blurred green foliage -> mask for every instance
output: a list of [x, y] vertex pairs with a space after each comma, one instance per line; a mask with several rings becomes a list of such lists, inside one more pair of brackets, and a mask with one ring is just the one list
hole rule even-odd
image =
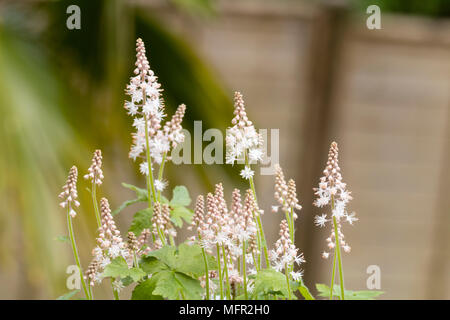
[[[82, 203], [79, 214], [75, 220], [77, 240], [82, 251], [82, 262], [85, 267], [89, 262], [91, 248], [94, 242], [95, 224], [82, 176], [88, 167], [94, 148], [103, 148], [107, 181], [103, 193], [107, 194], [114, 188], [120, 188], [120, 182], [112, 179], [126, 177], [133, 173], [131, 162], [127, 156], [131, 140], [131, 121], [123, 108], [124, 88], [134, 68], [135, 56], [135, 39], [140, 36], [147, 45], [150, 63], [163, 85], [167, 114], [172, 115], [179, 103], [185, 103], [189, 109], [184, 124], [191, 132], [193, 120], [202, 119], [204, 131], [210, 127], [225, 129], [232, 115], [231, 93], [225, 91], [212, 72], [183, 40], [169, 32], [163, 22], [155, 20], [150, 7], [136, 7], [124, 1], [115, 0], [93, 1], [76, 1], [82, 13], [81, 30], [67, 30], [66, 25], [66, 9], [74, 1], [58, 1], [3, 4], [0, 13], [0, 141], [2, 151], [0, 155], [0, 240], [7, 245], [0, 246], [0, 271], [6, 274], [18, 270], [16, 287], [18, 292], [0, 292], [14, 298], [51, 298], [65, 293], [65, 268], [72, 263], [69, 246], [54, 240], [66, 233], [65, 214], [58, 206], [58, 194], [72, 163], [79, 167], [79, 192]], [[213, 12], [212, 3], [206, 0], [175, 0], [171, 4], [192, 14], [208, 15]], [[207, 173], [205, 166], [194, 166], [199, 177], [209, 185], [213, 185], [215, 176]], [[130, 168], [124, 172], [116, 172], [118, 168]]]

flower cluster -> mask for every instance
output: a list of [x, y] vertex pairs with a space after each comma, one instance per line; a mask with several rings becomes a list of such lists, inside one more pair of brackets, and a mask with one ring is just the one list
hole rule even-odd
[[[235, 92], [234, 101], [234, 113], [235, 117], [231, 120], [233, 126], [227, 129], [226, 138], [226, 144], [227, 148], [226, 159], [226, 164], [234, 164], [239, 159], [246, 158], [251, 162], [256, 162], [262, 160], [264, 153], [262, 148], [263, 142], [263, 138], [256, 130], [252, 122], [248, 119], [245, 108], [243, 97], [240, 92]], [[253, 173], [248, 166], [241, 173], [242, 176], [247, 179], [253, 176]]]
[[[284, 269], [290, 271], [294, 263], [299, 265], [305, 262], [303, 254], [298, 254], [298, 250], [293, 243], [290, 236], [288, 223], [286, 220], [282, 220], [280, 226], [280, 231], [279, 233], [280, 237], [275, 244], [275, 248], [270, 251], [270, 259], [272, 263], [275, 270], [280, 271]], [[291, 274], [294, 280], [299, 280], [302, 274], [301, 271], [297, 272], [291, 271]]]
[[130, 264], [132, 263], [131, 258], [132, 258], [127, 244], [123, 240], [111, 214], [109, 203], [106, 198], [102, 198], [100, 202], [101, 222], [101, 226], [98, 231], [97, 241], [98, 245], [92, 250], [93, 259], [86, 274], [89, 280], [89, 284], [93, 286], [95, 282], [99, 282], [103, 279], [102, 274], [105, 267], [114, 259], [121, 256]]
[[[204, 197], [201, 195], [197, 197], [192, 225], [195, 226], [198, 234], [198, 240], [204, 249], [211, 253], [216, 247], [219, 259], [227, 263], [228, 278], [232, 287], [242, 283], [242, 276], [239, 272], [239, 265], [245, 252], [245, 262], [249, 264], [254, 264], [256, 256], [259, 252], [256, 244], [257, 240], [257, 227], [253, 216], [260, 214], [251, 190], [247, 190], [243, 203], [240, 191], [236, 188], [232, 193], [232, 199], [230, 211], [228, 208], [224, 196], [223, 185], [220, 183], [216, 185], [214, 194], [209, 192], [206, 198], [206, 209], [205, 211]], [[223, 246], [227, 257], [221, 256], [219, 248]], [[249, 268], [250, 273], [256, 273], [255, 268]]]
[[85, 175], [84, 178], [91, 181], [93, 183], [97, 185], [101, 185], [104, 178], [102, 168], [101, 170], [102, 164], [102, 157], [101, 150], [95, 150], [91, 165], [88, 169], [88, 174]]
[[[346, 189], [346, 185], [342, 180], [338, 159], [338, 147], [336, 142], [332, 142], [329, 151], [327, 163], [323, 173], [325, 175], [320, 178], [319, 187], [314, 189], [317, 198], [314, 202], [314, 205], [320, 208], [330, 204], [332, 210], [331, 219], [327, 219], [327, 214], [317, 215], [315, 218], [315, 224], [320, 227], [323, 227], [328, 222], [335, 220], [337, 227], [338, 239], [339, 244], [345, 252], [350, 252], [351, 248], [345, 240], [344, 235], [341, 230], [342, 222], [345, 221], [351, 225], [358, 220], [355, 216], [355, 213], [348, 213], [346, 210], [347, 203], [352, 199], [351, 192]], [[333, 227], [330, 235], [327, 239], [328, 247], [330, 249], [334, 249], [336, 245], [336, 235]], [[321, 257], [328, 258], [329, 256], [329, 252], [324, 251]]]
[[72, 218], [75, 218], [76, 213], [72, 206], [77, 207], [81, 204], [77, 201], [78, 196], [77, 189], [76, 183], [77, 184], [78, 171], [76, 166], [72, 166], [69, 172], [68, 178], [65, 185], [62, 187], [63, 191], [59, 194], [59, 198], [64, 200], [59, 204], [63, 208], [69, 208], [69, 213]]
[[[166, 154], [170, 151], [171, 145], [174, 147], [185, 139], [182, 131], [181, 124], [186, 108], [184, 104], [180, 105], [172, 119], [165, 124], [163, 129], [161, 123], [165, 116], [163, 100], [161, 94], [162, 90], [157, 78], [154, 73], [150, 68], [146, 55], [145, 47], [142, 40], [138, 39], [136, 43], [137, 59], [135, 64], [136, 68], [134, 72], [136, 76], [130, 78], [130, 82], [127, 86], [125, 91], [132, 99], [125, 102], [125, 108], [131, 116], [134, 117], [133, 127], [137, 130], [133, 135], [133, 144], [129, 153], [129, 157], [135, 160], [140, 157], [148, 158], [140, 164], [140, 172], [148, 176], [149, 172], [148, 155], [156, 164], [161, 164]], [[148, 151], [148, 154], [142, 155]]]

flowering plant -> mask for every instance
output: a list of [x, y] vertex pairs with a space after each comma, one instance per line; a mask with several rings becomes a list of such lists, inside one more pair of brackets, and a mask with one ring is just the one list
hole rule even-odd
[[[98, 229], [97, 244], [92, 251], [92, 261], [83, 274], [72, 225], [78, 205], [77, 183], [78, 169], [73, 166], [61, 193], [61, 207], [67, 210], [67, 220], [69, 235], [85, 298], [92, 301], [96, 285], [106, 280], [110, 282], [114, 298], [118, 300], [123, 287], [133, 286], [131, 299], [204, 299], [208, 300], [227, 299], [296, 299], [302, 297], [308, 300], [315, 299], [303, 282], [300, 266], [305, 263], [305, 257], [294, 244], [295, 222], [301, 209], [294, 180], [286, 180], [281, 167], [276, 165], [274, 198], [279, 204], [271, 208], [273, 212], [281, 211], [285, 215], [280, 224], [279, 239], [270, 247], [266, 241], [262, 220], [263, 211], [259, 206], [255, 187], [253, 166], [264, 158], [263, 139], [247, 116], [242, 93], [236, 92], [234, 98], [234, 117], [226, 136], [226, 163], [233, 165], [240, 160], [244, 167], [239, 171], [242, 178], [248, 180], [249, 188], [242, 194], [238, 188], [231, 192], [231, 203], [227, 204], [223, 185], [217, 182], [214, 192], [196, 196], [194, 210], [189, 209], [191, 198], [185, 186], [175, 186], [170, 199], [162, 195], [169, 183], [164, 179], [164, 166], [171, 161], [170, 151], [185, 140], [181, 124], [187, 107], [181, 104], [171, 119], [162, 124], [165, 117], [161, 86], [149, 65], [143, 41], [139, 38], [136, 44], [137, 56], [135, 73], [125, 91], [131, 100], [125, 102], [125, 108], [130, 116], [134, 117], [133, 124], [136, 132], [132, 134], [133, 143], [128, 157], [139, 162], [140, 171], [146, 178], [146, 189], [127, 184], [122, 185], [136, 193], [136, 198], [125, 202], [113, 212], [106, 198], [97, 199], [97, 192], [104, 178], [102, 170], [102, 152], [96, 149], [85, 178], [91, 182], [90, 192]], [[358, 299], [375, 298], [381, 291], [349, 291], [344, 289], [341, 247], [345, 253], [351, 250], [342, 233], [342, 222], [352, 224], [358, 220], [353, 213], [347, 213], [346, 206], [352, 198], [340, 173], [337, 144], [332, 142], [327, 164], [316, 192], [317, 198], [314, 203], [318, 207], [331, 206], [331, 217], [324, 214], [315, 217], [315, 224], [323, 228], [329, 221], [332, 231], [327, 241], [328, 247], [332, 252], [324, 251], [323, 258], [333, 257], [332, 286], [316, 285], [320, 296]], [[135, 213], [125, 240], [115, 223], [114, 216], [126, 207], [139, 202], [146, 202], [146, 208]], [[177, 241], [177, 230], [184, 225], [193, 232], [193, 236], [181, 243]], [[339, 285], [334, 285], [336, 265], [339, 273]], [[70, 293], [60, 298], [66, 299], [74, 294]]]

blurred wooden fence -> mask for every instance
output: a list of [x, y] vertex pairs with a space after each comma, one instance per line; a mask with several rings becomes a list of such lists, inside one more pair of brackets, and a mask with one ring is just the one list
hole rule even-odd
[[[300, 189], [300, 200], [304, 208], [298, 221], [298, 243], [308, 260], [304, 267], [307, 282], [311, 287], [315, 281], [329, 283], [331, 263], [320, 258], [329, 230], [320, 230], [313, 225], [313, 216], [322, 212], [311, 206], [313, 195], [312, 189], [317, 183], [326, 160], [328, 145], [333, 139], [339, 143], [343, 176], [355, 198], [349, 205], [361, 218], [354, 227], [346, 227], [344, 231], [353, 251], [344, 256], [346, 287], [366, 290], [366, 267], [377, 264], [381, 269], [381, 289], [387, 292], [385, 298], [409, 299], [428, 298], [450, 298], [450, 186], [450, 175], [447, 168], [450, 161], [450, 95], [450, 22], [382, 14], [382, 30], [367, 30], [365, 16], [350, 16], [344, 8], [322, 7], [295, 2], [255, 1], [221, 1], [218, 19], [196, 21], [178, 15], [157, 1], [150, 4], [157, 17], [168, 24], [196, 47], [198, 52], [209, 61], [232, 92], [239, 89], [244, 94], [249, 112], [260, 128], [280, 128], [280, 161], [287, 176], [295, 178]], [[270, 243], [277, 237], [277, 226], [282, 216], [270, 213], [273, 195], [273, 176], [257, 177], [259, 193], [264, 194], [265, 220]]]

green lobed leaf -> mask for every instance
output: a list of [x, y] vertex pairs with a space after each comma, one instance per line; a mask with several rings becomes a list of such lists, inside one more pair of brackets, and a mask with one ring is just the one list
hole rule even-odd
[[180, 293], [183, 288], [175, 278], [175, 272], [170, 270], [166, 270], [157, 273], [153, 275], [151, 279], [154, 283], [155, 288], [152, 293], [154, 295], [159, 295], [165, 298], [172, 300], [176, 300], [180, 299]]
[[203, 290], [198, 279], [195, 279], [185, 274], [171, 270], [164, 270], [157, 273], [152, 276], [151, 281], [154, 285], [154, 290], [152, 291], [152, 295], [159, 295], [165, 298], [172, 300], [184, 299], [195, 300], [201, 299], [201, 295]]
[[153, 209], [151, 208], [146, 208], [137, 212], [136, 212], [134, 216], [130, 227], [128, 231], [134, 232], [133, 233], [137, 236], [139, 236], [143, 229], [152, 229], [152, 224], [151, 220], [153, 215]]
[[155, 257], [149, 256], [142, 258], [139, 264], [141, 269], [147, 274], [151, 274], [164, 270], [168, 269], [168, 266], [163, 262], [159, 260]]
[[289, 295], [288, 289], [286, 281], [285, 275], [272, 269], [263, 269], [256, 274], [254, 290], [253, 291], [253, 296], [256, 297], [259, 295], [272, 294], [277, 294], [282, 295], [287, 298]]
[[170, 201], [170, 205], [173, 206], [187, 206], [191, 203], [191, 199], [189, 195], [188, 189], [184, 186], [176, 186], [173, 190], [172, 198]]
[[[154, 257], [163, 262], [172, 270], [180, 272], [196, 277], [201, 276], [205, 274], [205, 268], [202, 248], [197, 244], [189, 245], [185, 243], [179, 245], [178, 249], [172, 246], [166, 246], [158, 250], [153, 251], [148, 254], [147, 257]], [[207, 254], [208, 264], [208, 269], [213, 270], [217, 268], [217, 264], [214, 258], [209, 254]]]
[[177, 272], [174, 273], [175, 278], [181, 286], [183, 288], [181, 289], [185, 299], [192, 300], [199, 300], [202, 298], [202, 294], [204, 291], [200, 284], [200, 281], [189, 276], [183, 273]]
[[154, 257], [166, 264], [169, 268], [174, 269], [176, 266], [176, 255], [175, 257], [176, 248], [172, 246], [165, 246], [160, 249], [153, 251], [147, 254], [147, 257]]
[[[347, 290], [344, 289], [344, 298], [347, 300], [373, 300], [377, 297], [384, 293], [383, 291], [371, 290], [363, 290], [359, 291]], [[316, 288], [319, 292], [319, 296], [329, 298], [331, 288], [324, 284], [316, 284]], [[341, 298], [340, 285], [335, 284], [333, 287], [333, 297]]]
[[131, 299], [134, 300], [163, 300], [163, 297], [159, 295], [154, 295], [153, 292], [155, 288], [155, 283], [154, 279], [147, 279], [139, 284], [135, 287], [132, 293]]
[[135, 282], [136, 282], [143, 278], [146, 274], [142, 269], [134, 267], [129, 269], [127, 263], [123, 257], [119, 257], [114, 259], [111, 263], [106, 266], [102, 276], [107, 277], [118, 278], [116, 277], [125, 278], [129, 277]]
[[189, 225], [192, 221], [193, 211], [183, 206], [178, 205], [174, 205], [172, 208], [171, 215], [171, 220], [174, 224], [176, 226], [180, 228], [183, 226], [183, 219]]

